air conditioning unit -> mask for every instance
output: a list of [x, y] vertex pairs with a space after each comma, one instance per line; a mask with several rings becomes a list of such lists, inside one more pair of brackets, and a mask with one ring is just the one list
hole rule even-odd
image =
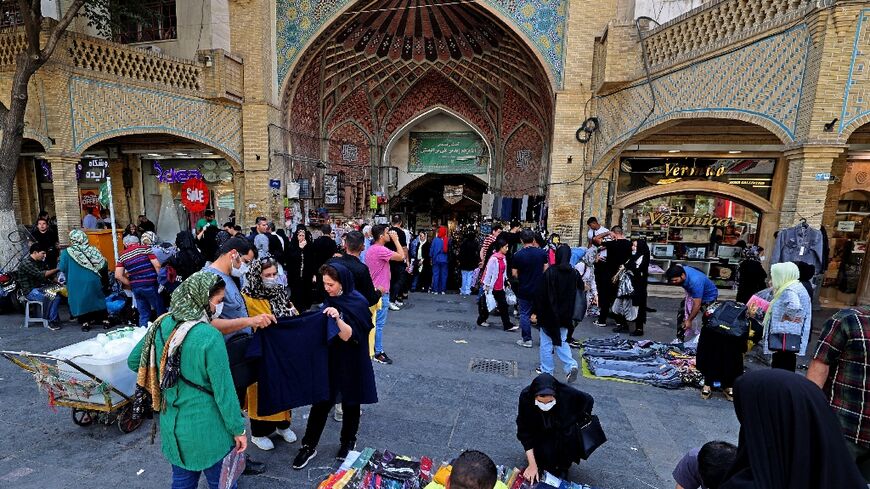
[[162, 50], [159, 46], [153, 45], [146, 45], [140, 47], [146, 51], [158, 54], [162, 54]]

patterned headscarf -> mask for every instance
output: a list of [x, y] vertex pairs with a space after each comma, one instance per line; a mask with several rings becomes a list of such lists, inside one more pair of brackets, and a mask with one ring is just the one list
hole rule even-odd
[[760, 262], [760, 248], [755, 245], [750, 245], [742, 250], [742, 256], [743, 260], [758, 261]]
[[157, 241], [157, 237], [155, 233], [151, 231], [146, 231], [148, 232], [143, 233], [141, 237], [141, 244], [149, 246], [155, 245]]
[[70, 238], [71, 246], [67, 248], [67, 252], [72, 259], [81, 266], [98, 274], [102, 268], [107, 266], [106, 260], [97, 248], [89, 244], [88, 238], [85, 232], [79, 229], [75, 229], [70, 232]]
[[205, 271], [200, 271], [186, 278], [172, 294], [169, 312], [176, 321], [191, 321], [201, 319], [205, 314], [210, 290], [218, 280], [218, 276], [212, 273]]
[[266, 287], [263, 281], [261, 274], [263, 270], [263, 266], [261, 258], [251, 262], [248, 271], [245, 276], [245, 285], [240, 292], [245, 295], [254, 299], [261, 299], [268, 300], [273, 314], [279, 318], [293, 315], [292, 306], [290, 299], [284, 286], [272, 287]]

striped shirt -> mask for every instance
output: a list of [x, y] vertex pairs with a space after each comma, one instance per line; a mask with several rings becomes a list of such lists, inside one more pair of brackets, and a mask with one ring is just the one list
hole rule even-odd
[[131, 288], [157, 287], [158, 283], [158, 274], [150, 260], [156, 259], [151, 247], [142, 245], [134, 245], [125, 249], [120, 256], [116, 267], [125, 269]]

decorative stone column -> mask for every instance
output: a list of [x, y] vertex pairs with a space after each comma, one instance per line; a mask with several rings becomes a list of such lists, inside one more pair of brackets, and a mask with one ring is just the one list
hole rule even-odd
[[55, 208], [57, 220], [59, 240], [61, 244], [69, 244], [69, 232], [73, 229], [80, 228], [82, 216], [79, 195], [79, 187], [76, 175], [76, 166], [80, 160], [79, 155], [46, 155], [46, 159], [51, 166], [53, 177], [53, 188], [55, 199]]
[[819, 146], [806, 145], [789, 150], [784, 153], [788, 167], [779, 223], [779, 229], [795, 225], [802, 217], [811, 227], [819, 228], [822, 222], [830, 181], [816, 178], [831, 174], [834, 162], [846, 147], [833, 145]]

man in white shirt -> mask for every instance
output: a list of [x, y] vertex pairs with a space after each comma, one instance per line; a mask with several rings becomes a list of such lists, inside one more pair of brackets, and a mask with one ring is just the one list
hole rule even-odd
[[[607, 253], [606, 249], [600, 248], [603, 242], [612, 240], [613, 238], [609, 229], [601, 225], [595, 216], [588, 218], [587, 223], [589, 230], [587, 234], [589, 246], [593, 246], [599, 249], [598, 260], [595, 264], [595, 277], [596, 287], [599, 292], [609, 290], [610, 286], [606, 271], [604, 270]], [[600, 327], [606, 327], [606, 314], [603, 314], [604, 318], [604, 323], [600, 322], [600, 318], [594, 323]]]

